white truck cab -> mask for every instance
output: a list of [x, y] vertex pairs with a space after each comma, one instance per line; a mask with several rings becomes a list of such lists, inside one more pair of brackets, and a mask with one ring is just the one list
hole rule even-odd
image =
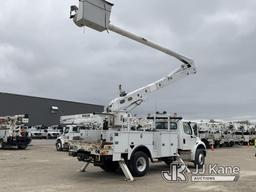
[[63, 128], [63, 132], [61, 136], [59, 136], [56, 140], [56, 150], [59, 151], [68, 150], [69, 148], [69, 141], [77, 138], [75, 137], [78, 137], [79, 139], [80, 134], [80, 130], [78, 126], [74, 125], [67, 125]]

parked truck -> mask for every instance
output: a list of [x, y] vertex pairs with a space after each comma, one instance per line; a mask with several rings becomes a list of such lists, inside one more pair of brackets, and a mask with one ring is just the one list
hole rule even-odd
[[15, 146], [19, 149], [26, 149], [30, 142], [31, 142], [31, 138], [30, 138], [27, 130], [27, 126], [26, 126], [29, 120], [28, 115], [17, 115], [13, 116], [10, 116], [0, 117], [0, 149], [8, 148], [11, 147]]
[[93, 124], [94, 121], [95, 123], [95, 119], [93, 119], [89, 118], [94, 116], [91, 114], [77, 114], [75, 115], [71, 115], [61, 116], [60, 119], [60, 127], [63, 127], [63, 131], [61, 135], [56, 139], [56, 150], [59, 151], [67, 151], [69, 148], [69, 141], [72, 140], [83, 139], [81, 138], [86, 137], [86, 135], [84, 132], [84, 131], [86, 128], [86, 122], [89, 122], [89, 124]]
[[111, 31], [138, 42], [167, 54], [181, 61], [182, 65], [173, 72], [160, 79], [146, 86], [127, 93], [119, 85], [119, 97], [115, 98], [106, 106], [103, 113], [95, 114], [91, 117], [89, 117], [87, 134], [93, 140], [89, 141], [87, 139], [70, 141], [70, 145], [74, 151], [74, 156], [77, 156], [78, 160], [86, 162], [81, 170], [85, 170], [90, 163], [100, 167], [107, 171], [114, 171], [119, 165], [127, 179], [133, 180], [133, 176], [143, 176], [147, 173], [149, 165], [149, 160], [153, 161], [166, 161], [168, 164], [177, 159], [183, 161], [182, 158], [192, 162], [200, 168], [204, 165], [206, 153], [206, 148], [203, 142], [195, 136], [191, 127], [188, 123], [182, 121], [182, 119], [166, 114], [155, 114], [146, 118], [154, 123], [150, 130], [144, 128], [139, 122], [137, 117], [132, 115], [131, 110], [143, 103], [146, 97], [151, 93], [159, 90], [165, 87], [171, 83], [186, 76], [196, 73], [196, 69], [192, 60], [175, 52], [163, 47], [144, 38], [129, 32], [111, 24], [110, 23], [110, 15], [113, 4], [103, 0], [79, 1], [79, 7], [71, 6], [70, 18], [72, 18], [75, 24], [80, 27], [86, 26], [101, 32], [104, 31]]

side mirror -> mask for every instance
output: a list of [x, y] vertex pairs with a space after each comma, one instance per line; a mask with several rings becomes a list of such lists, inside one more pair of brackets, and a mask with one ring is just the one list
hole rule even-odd
[[76, 16], [78, 9], [78, 7], [74, 5], [73, 4], [70, 8], [70, 19], [72, 19]]

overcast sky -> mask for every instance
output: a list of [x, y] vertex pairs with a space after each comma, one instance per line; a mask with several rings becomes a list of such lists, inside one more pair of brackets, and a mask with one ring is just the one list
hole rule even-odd
[[[86, 29], [76, 27], [69, 18], [69, 7], [73, 4], [78, 4], [78, 0], [6, 0], [0, 2], [0, 92], [6, 92], [105, 105], [112, 99], [118, 96], [118, 84], [123, 84], [125, 91], [131, 91], [159, 79], [179, 66], [179, 62], [170, 57], [113, 33], [101, 33], [85, 28]], [[194, 60], [198, 71], [196, 75], [185, 78], [148, 97], [145, 103], [138, 108], [134, 113], [145, 113], [165, 110], [172, 113], [177, 112], [188, 119], [218, 118], [223, 119], [256, 118], [256, 64], [255, 60], [256, 50], [256, 0], [216, 0], [210, 1], [198, 0], [113, 0], [114, 5], [111, 17], [111, 22], [118, 26], [143, 36], [180, 53]]]

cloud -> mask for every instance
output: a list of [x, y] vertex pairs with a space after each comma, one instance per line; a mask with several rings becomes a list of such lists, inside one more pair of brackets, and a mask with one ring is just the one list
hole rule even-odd
[[[0, 8], [0, 84], [2, 92], [8, 92], [101, 104], [104, 105], [118, 95], [118, 84], [122, 84], [128, 92], [159, 79], [181, 64], [173, 58], [112, 33], [101, 33], [88, 29], [77, 28], [69, 18], [69, 6], [79, 2], [75, 0], [62, 1], [40, 0], [34, 2], [29, 0], [17, 1], [3, 1]], [[186, 118], [230, 118], [239, 116], [248, 117], [256, 116], [254, 108], [256, 102], [254, 98], [256, 87], [254, 81], [256, 74], [256, 66], [254, 62], [254, 55], [256, 43], [255, 31], [256, 3], [252, 1], [207, 1], [203, 0], [191, 1], [182, 0], [176, 1], [166, 1], [140, 0], [120, 1], [112, 0], [115, 3], [111, 17], [112, 23], [166, 46], [195, 60], [198, 70], [198, 74], [184, 79], [148, 97], [146, 102], [137, 109], [135, 113], [145, 113], [166, 110], [170, 112], [178, 112]]]

